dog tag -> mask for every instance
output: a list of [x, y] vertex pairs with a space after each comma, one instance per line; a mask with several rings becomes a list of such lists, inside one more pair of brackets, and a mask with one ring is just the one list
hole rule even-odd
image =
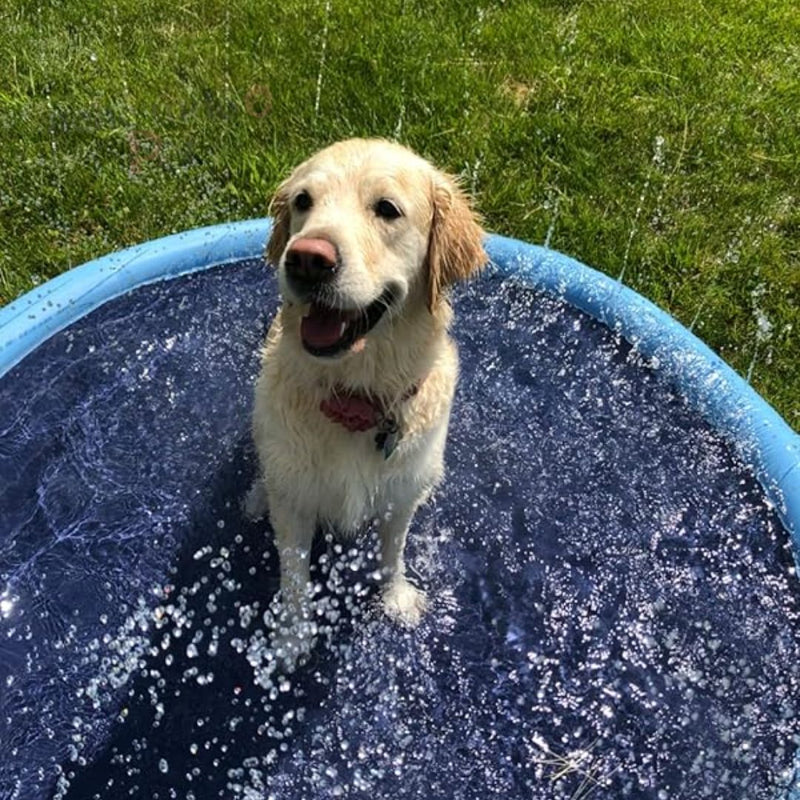
[[384, 459], [388, 459], [392, 454], [396, 448], [402, 436], [398, 423], [392, 417], [381, 419], [378, 426], [378, 432], [375, 437], [376, 448], [383, 453]]

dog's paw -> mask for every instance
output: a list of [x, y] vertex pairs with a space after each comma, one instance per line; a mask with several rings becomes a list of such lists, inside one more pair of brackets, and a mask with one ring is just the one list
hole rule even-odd
[[254, 521], [262, 518], [266, 516], [269, 510], [266, 489], [263, 480], [256, 478], [244, 499], [243, 505], [245, 516], [250, 520]]
[[408, 627], [416, 627], [427, 607], [427, 601], [425, 593], [415, 587], [404, 578], [392, 580], [384, 589], [382, 596], [382, 605], [386, 614], [398, 622]]

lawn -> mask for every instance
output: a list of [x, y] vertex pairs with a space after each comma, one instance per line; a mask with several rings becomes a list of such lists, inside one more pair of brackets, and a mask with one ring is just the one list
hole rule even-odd
[[551, 246], [621, 279], [687, 324], [754, 385], [796, 429], [800, 429], [800, 8], [794, 0], [532, 0], [469, 4], [453, 0], [372, 4], [361, 0], [261, 3], [250, 0], [115, 0], [9, 0], [0, 11], [0, 304], [66, 269], [117, 248], [187, 228], [265, 214], [271, 191], [292, 165], [331, 140], [359, 134], [397, 138], [463, 178], [491, 230]]

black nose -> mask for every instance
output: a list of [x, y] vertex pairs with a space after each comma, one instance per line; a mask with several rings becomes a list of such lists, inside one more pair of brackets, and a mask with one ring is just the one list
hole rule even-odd
[[336, 247], [326, 239], [302, 238], [295, 241], [286, 253], [284, 262], [287, 275], [294, 285], [304, 291], [312, 290], [332, 280], [336, 272], [338, 261]]

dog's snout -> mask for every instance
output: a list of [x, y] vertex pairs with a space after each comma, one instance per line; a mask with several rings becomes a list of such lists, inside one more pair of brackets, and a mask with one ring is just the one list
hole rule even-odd
[[338, 264], [338, 255], [335, 247], [329, 240], [318, 238], [302, 238], [295, 241], [286, 252], [285, 259], [285, 266], [288, 277], [298, 285], [309, 289], [332, 280], [336, 272]]

